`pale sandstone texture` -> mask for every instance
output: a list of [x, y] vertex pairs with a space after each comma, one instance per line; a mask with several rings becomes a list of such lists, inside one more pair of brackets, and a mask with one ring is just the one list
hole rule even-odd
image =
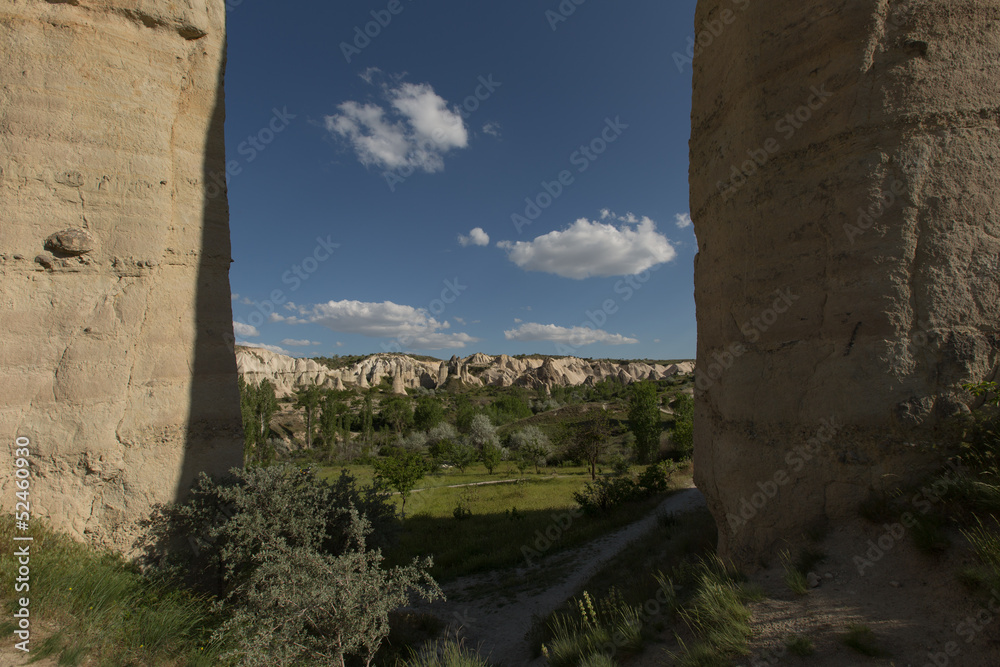
[[49, 0], [5, 0], [0, 7], [0, 284], [4, 323], [0, 333], [0, 469], [2, 507], [13, 510], [12, 449], [17, 436], [32, 441], [32, 512], [75, 536], [129, 550], [138, 524], [154, 503], [173, 500], [200, 470], [219, 472], [241, 463], [241, 436], [228, 275], [230, 256], [227, 195], [210, 176], [225, 173], [223, 124], [224, 10], [223, 0]]
[[914, 480], [926, 469], [930, 444], [944, 440], [949, 415], [968, 409], [960, 383], [996, 377], [1000, 312], [1000, 111], [1000, 6], [995, 1], [951, 0], [898, 1], [846, 0], [820, 2], [699, 0], [695, 24], [703, 45], [694, 56], [690, 202], [699, 245], [695, 273], [698, 332], [695, 477], [719, 523], [722, 554], [751, 564], [815, 524], [852, 517], [870, 493]]
[[695, 368], [690, 361], [667, 366], [633, 362], [625, 364], [602, 361], [592, 361], [571, 357], [555, 359], [529, 358], [516, 359], [507, 355], [491, 356], [481, 353], [464, 358], [454, 357], [447, 361], [420, 360], [403, 354], [375, 354], [347, 367], [334, 370], [310, 359], [293, 358], [261, 348], [237, 346], [236, 351], [239, 373], [248, 382], [257, 384], [265, 378], [274, 384], [278, 397], [289, 396], [300, 386], [318, 385], [326, 388], [342, 389], [349, 384], [364, 389], [379, 385], [385, 377], [391, 378], [394, 393], [400, 393], [408, 388], [436, 389], [444, 387], [452, 378], [473, 386], [518, 386], [530, 388], [591, 385], [605, 379], [612, 378], [627, 384], [644, 380], [660, 380], [679, 374], [691, 374]]

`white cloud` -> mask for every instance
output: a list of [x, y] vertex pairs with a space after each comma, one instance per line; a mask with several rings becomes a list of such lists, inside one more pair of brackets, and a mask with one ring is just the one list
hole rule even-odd
[[501, 126], [499, 123], [490, 121], [484, 124], [482, 128], [483, 132], [498, 139], [501, 135]]
[[321, 345], [323, 343], [316, 341], [311, 341], [307, 339], [303, 339], [303, 340], [286, 338], [281, 341], [281, 344], [292, 347], [313, 347]]
[[336, 347], [343, 347], [344, 345], [344, 343], [339, 341], [335, 343]]
[[488, 246], [490, 241], [489, 236], [482, 228], [478, 227], [471, 230], [469, 235], [458, 235], [458, 241], [463, 247], [471, 245], [482, 246]]
[[240, 295], [236, 293], [231, 293], [231, 301], [235, 301], [240, 298], [239, 297]]
[[579, 346], [600, 343], [611, 345], [632, 344], [638, 343], [638, 339], [625, 337], [619, 334], [612, 334], [605, 331], [584, 326], [578, 326], [570, 328], [563, 327], [552, 324], [545, 325], [537, 323], [525, 323], [516, 329], [504, 331], [506, 340], [527, 341], [546, 341]]
[[453, 319], [458, 323], [461, 325], [465, 325], [467, 323], [466, 322], [463, 318], [459, 317], [454, 317]]
[[264, 349], [279, 354], [290, 356], [291, 352], [278, 346], [237, 340], [236, 345], [248, 347]]
[[378, 303], [343, 300], [314, 305], [310, 307], [298, 306], [299, 317], [283, 317], [272, 314], [270, 318], [292, 324], [313, 323], [322, 325], [335, 332], [357, 334], [378, 338], [396, 338], [403, 347], [431, 350], [450, 348], [460, 348], [479, 340], [465, 333], [443, 333], [451, 328], [449, 323], [436, 320], [425, 310], [387, 301]]
[[680, 213], [675, 215], [675, 224], [679, 229], [683, 229], [692, 226], [693, 222], [691, 218], [689, 213]]
[[244, 305], [256, 305], [256, 302], [251, 299], [247, 297], [243, 297], [240, 299], [240, 303]]
[[519, 318], [515, 318], [514, 321], [514, 323], [518, 324], [523, 322], [523, 320]]
[[254, 326], [244, 323], [233, 321], [234, 332], [237, 336], [248, 337], [255, 337], [260, 335], [259, 330]]
[[631, 214], [622, 218], [625, 224], [603, 223], [581, 218], [562, 231], [554, 231], [527, 242], [499, 242], [497, 246], [506, 250], [509, 259], [525, 271], [542, 271], [573, 279], [582, 279], [594, 276], [603, 277], [638, 274], [656, 265], [673, 260], [677, 254], [668, 239], [657, 232], [655, 223], [647, 217], [639, 219]]
[[[443, 156], [451, 150], [468, 147], [468, 133], [460, 113], [449, 108], [446, 101], [436, 93], [429, 84], [404, 83], [383, 86], [383, 95], [389, 103], [389, 107], [348, 101], [339, 105], [337, 114], [325, 117], [325, 126], [330, 133], [349, 142], [362, 165], [387, 169], [411, 168], [431, 173], [442, 170], [444, 166]], [[374, 73], [370, 68], [361, 77], [369, 82]]]

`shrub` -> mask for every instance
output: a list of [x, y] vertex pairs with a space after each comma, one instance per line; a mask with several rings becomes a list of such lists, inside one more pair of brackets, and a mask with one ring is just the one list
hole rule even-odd
[[607, 513], [616, 506], [624, 503], [642, 499], [644, 495], [642, 491], [630, 477], [611, 477], [599, 479], [593, 482], [587, 483], [583, 490], [574, 493], [573, 498], [580, 505], [584, 512], [590, 515]]
[[388, 612], [408, 603], [411, 591], [429, 601], [443, 596], [428, 572], [430, 559], [387, 570], [381, 569], [382, 553], [365, 549], [365, 534], [370, 529], [357, 512], [351, 510], [346, 549], [337, 556], [304, 547], [293, 548], [280, 541], [270, 542], [257, 556], [257, 565], [245, 582], [235, 589], [229, 600], [236, 610], [222, 628], [235, 646], [222, 657], [237, 660], [246, 667], [297, 666], [307, 660], [330, 664], [343, 664], [344, 656], [358, 656], [370, 663], [389, 630]]
[[217, 480], [201, 474], [184, 503], [159, 509], [150, 522], [143, 561], [147, 568], [167, 576], [187, 579], [218, 594], [218, 612], [225, 620], [217, 635], [231, 646], [225, 655], [243, 665], [290, 665], [309, 660], [331, 664], [350, 654], [370, 658], [388, 632], [387, 614], [391, 609], [406, 604], [410, 591], [428, 599], [440, 596], [440, 590], [428, 574], [430, 560], [416, 561], [407, 566], [383, 571], [381, 551], [375, 546], [388, 540], [388, 523], [395, 523], [395, 512], [381, 486], [357, 489], [354, 479], [345, 473], [333, 484], [317, 479], [312, 470], [285, 465], [268, 468], [234, 469], [229, 477]]

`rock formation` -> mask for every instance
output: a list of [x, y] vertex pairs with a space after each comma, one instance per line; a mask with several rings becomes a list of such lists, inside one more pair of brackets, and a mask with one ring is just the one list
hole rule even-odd
[[935, 431], [953, 412], [967, 410], [959, 384], [995, 376], [1000, 346], [1000, 213], [1000, 134], [996, 101], [1000, 95], [1000, 6], [984, 0], [876, 1], [805, 3], [787, 0], [764, 3], [698, 0], [692, 121], [690, 203], [699, 245], [695, 279], [699, 331], [695, 455], [696, 480], [719, 523], [722, 554], [751, 564], [785, 538], [794, 542], [811, 523], [853, 516], [870, 493], [914, 479], [927, 465], [928, 446], [940, 436]]
[[351, 384], [363, 390], [378, 385], [383, 377], [392, 377], [392, 391], [396, 393], [419, 387], [434, 389], [444, 387], [452, 377], [472, 386], [521, 386], [530, 388], [559, 386], [579, 386], [610, 378], [618, 379], [626, 383], [649, 379], [655, 380], [693, 372], [694, 363], [684, 362], [667, 366], [638, 363], [619, 364], [606, 361], [590, 361], [571, 357], [561, 358], [514, 358], [504, 355], [493, 357], [480, 353], [464, 358], [454, 357], [447, 361], [418, 360], [406, 355], [392, 354], [374, 354], [348, 367], [333, 370], [310, 359], [296, 359], [261, 348], [237, 346], [236, 350], [239, 372], [248, 382], [257, 383], [266, 377], [274, 384], [279, 398], [291, 394], [297, 386], [312, 384], [328, 388], [342, 388]]
[[0, 81], [0, 281], [4, 302], [0, 414], [0, 492], [4, 509], [14, 509], [12, 458], [15, 437], [30, 440], [33, 481], [30, 497], [34, 516], [46, 516], [56, 528], [120, 549], [130, 548], [136, 523], [157, 502], [173, 500], [200, 470], [220, 471], [241, 463], [241, 432], [233, 350], [228, 275], [230, 261], [223, 127], [224, 7], [221, 0], [170, 2], [109, 0], [63, 1], [19, 0], [0, 8]]

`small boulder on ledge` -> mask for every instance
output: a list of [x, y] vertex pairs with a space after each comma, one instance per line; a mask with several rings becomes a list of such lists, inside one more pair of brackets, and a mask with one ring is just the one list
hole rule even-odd
[[50, 235], [45, 241], [44, 245], [45, 249], [58, 254], [70, 256], [80, 256], [90, 252], [95, 248], [94, 238], [86, 230], [76, 228], [63, 230]]

